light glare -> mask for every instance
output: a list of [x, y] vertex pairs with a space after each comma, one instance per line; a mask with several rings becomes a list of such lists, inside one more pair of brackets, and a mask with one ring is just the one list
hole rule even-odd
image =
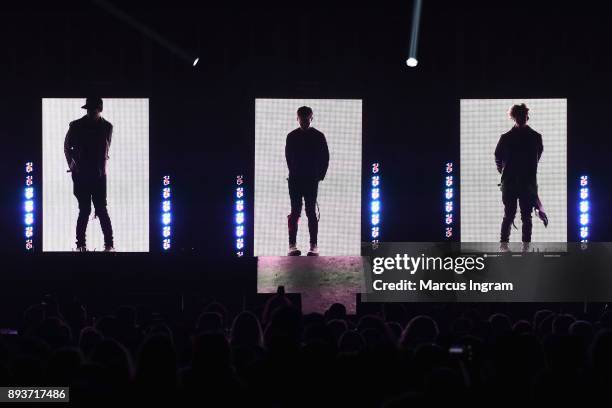
[[415, 58], [411, 58], [413, 57], [406, 59], [406, 63], [408, 67], [416, 67], [418, 64], [418, 60]]

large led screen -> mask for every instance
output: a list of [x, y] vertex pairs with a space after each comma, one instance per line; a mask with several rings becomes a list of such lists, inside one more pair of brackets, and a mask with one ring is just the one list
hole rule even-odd
[[[484, 243], [500, 242], [505, 205], [502, 199], [501, 171], [516, 173], [526, 172], [525, 167], [537, 162], [536, 188], [529, 187], [529, 192], [534, 199], [539, 199], [549, 220], [547, 228], [532, 210], [532, 242], [551, 243], [561, 243], [567, 241], [567, 99], [465, 99], [460, 101], [460, 206], [461, 242]], [[511, 106], [524, 104], [528, 109], [527, 126], [532, 130], [508, 132], [516, 125], [509, 115]], [[516, 215], [510, 227], [510, 242], [522, 242], [521, 201], [512, 197], [506, 201], [517, 203]], [[506, 182], [507, 191], [527, 191], [526, 189]], [[541, 135], [541, 149], [530, 146], [532, 141], [539, 146], [537, 134]], [[503, 169], [504, 160], [513, 164]], [[511, 152], [504, 155], [501, 150]], [[503, 134], [504, 142], [500, 143]]]
[[149, 252], [149, 99], [112, 98], [102, 100], [101, 118], [88, 117], [84, 98], [44, 98], [42, 102], [43, 174], [43, 251], [72, 251], [85, 244], [88, 251], [102, 251], [110, 243], [119, 252]]
[[[317, 245], [321, 256], [360, 256], [361, 226], [362, 113], [362, 100], [321, 99], [256, 99], [255, 104], [255, 127], [254, 256], [287, 256], [289, 243], [290, 214], [299, 215], [296, 244], [304, 256], [309, 249], [311, 238], [309, 231], [314, 225], [313, 218], [317, 220]], [[311, 129], [302, 129], [297, 120], [297, 110], [301, 107], [309, 107], [312, 111]], [[291, 163], [294, 173], [292, 185], [289, 167]], [[296, 208], [299, 201], [302, 208]]]

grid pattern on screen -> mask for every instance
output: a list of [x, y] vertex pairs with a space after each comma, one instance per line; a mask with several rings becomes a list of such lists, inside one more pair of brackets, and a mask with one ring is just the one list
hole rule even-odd
[[[113, 132], [107, 167], [107, 197], [108, 209], [114, 232], [115, 247], [118, 252], [149, 252], [149, 108], [148, 99], [104, 99], [103, 117], [113, 124]], [[81, 109], [85, 99], [67, 98], [46, 98], [42, 100], [43, 172], [43, 251], [72, 251], [75, 247], [75, 230], [78, 213], [77, 201], [73, 194], [73, 185], [63, 151], [65, 138], [70, 122], [83, 116], [86, 110]], [[93, 207], [87, 229], [87, 249], [99, 251], [103, 249], [103, 238], [98, 218], [92, 219], [94, 211]]]
[[[534, 214], [532, 242], [565, 242], [567, 238], [567, 106], [566, 99], [478, 99], [460, 101], [460, 186], [461, 242], [500, 242], [500, 227], [503, 215], [503, 206], [499, 187], [500, 177], [496, 169], [494, 153], [499, 137], [513, 126], [513, 122], [508, 118], [507, 112], [513, 104], [525, 103], [529, 109], [529, 125], [542, 135], [544, 150], [538, 168], [538, 192], [550, 221], [547, 229]], [[518, 229], [511, 228], [511, 242], [521, 242], [521, 225], [520, 214], [518, 210], [514, 221]]]
[[[312, 126], [325, 134], [330, 154], [329, 168], [325, 180], [319, 184], [318, 201], [320, 213], [318, 244], [322, 256], [360, 256], [361, 224], [361, 178], [362, 156], [362, 100], [306, 99], [257, 99], [255, 103], [255, 183], [254, 256], [286, 256], [288, 244], [287, 215], [291, 212], [287, 180], [288, 172], [285, 157], [285, 144], [287, 134], [298, 127], [296, 112], [300, 106], [310, 106], [314, 111]], [[299, 249], [307, 250], [309, 241], [307, 219], [303, 208], [299, 224], [297, 241]]]

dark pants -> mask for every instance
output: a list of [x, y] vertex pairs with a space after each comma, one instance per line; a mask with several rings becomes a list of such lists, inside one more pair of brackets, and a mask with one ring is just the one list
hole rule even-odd
[[79, 211], [76, 228], [76, 242], [77, 246], [85, 246], [86, 242], [86, 231], [89, 217], [91, 213], [91, 204], [93, 203], [95, 210], [95, 215], [99, 218], [104, 238], [105, 246], [113, 246], [113, 232], [110, 218], [107, 210], [106, 189], [106, 177], [87, 176], [79, 175], [73, 175], [74, 188], [73, 192], [78, 201]]
[[290, 178], [288, 182], [289, 188], [289, 193], [291, 205], [291, 212], [288, 216], [289, 245], [295, 245], [297, 236], [298, 227], [298, 223], [302, 210], [302, 199], [304, 202], [306, 215], [308, 219], [308, 223], [310, 239], [310, 245], [317, 245], [318, 225], [318, 221], [316, 212], [318, 185], [318, 180], [308, 179], [292, 179]]
[[522, 225], [522, 242], [531, 242], [532, 228], [532, 211], [535, 204], [535, 199], [537, 196], [537, 188], [529, 185], [507, 185], [502, 187], [502, 199], [504, 206], [504, 215], [501, 226], [500, 242], [509, 242], [511, 229], [517, 210], [517, 200], [520, 210]]

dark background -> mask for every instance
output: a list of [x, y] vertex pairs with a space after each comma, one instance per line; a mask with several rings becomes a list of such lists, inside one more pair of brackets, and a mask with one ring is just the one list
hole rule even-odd
[[[383, 241], [442, 241], [442, 201], [444, 164], [459, 157], [459, 98], [568, 98], [568, 239], [575, 240], [577, 176], [585, 172], [592, 178], [592, 241], [608, 241], [612, 218], [607, 208], [610, 203], [610, 77], [612, 25], [604, 5], [596, 4], [520, 1], [476, 1], [444, 2], [424, 1], [416, 70], [405, 66], [410, 38], [412, 1], [352, 2], [295, 2], [291, 4], [233, 3], [225, 6], [179, 0], [163, 2], [110, 2], [182, 49], [186, 55], [201, 57], [197, 67], [112, 15], [91, 0], [2, 4], [0, 15], [0, 132], [3, 154], [2, 165], [1, 226], [4, 250], [20, 251], [23, 245], [22, 198], [25, 161], [34, 159], [37, 170], [41, 169], [41, 97], [150, 97], [152, 251], [159, 250], [159, 194], [162, 174], [172, 174], [175, 190], [174, 205], [176, 249], [230, 255], [233, 250], [233, 191], [236, 174], [245, 173], [248, 193], [252, 199], [255, 97], [329, 98], [362, 98], [364, 102], [364, 205], [367, 201], [367, 178], [371, 161], [381, 161], [383, 180]], [[369, 238], [364, 210], [363, 239]], [[36, 228], [40, 239], [42, 223], [39, 215]]]

